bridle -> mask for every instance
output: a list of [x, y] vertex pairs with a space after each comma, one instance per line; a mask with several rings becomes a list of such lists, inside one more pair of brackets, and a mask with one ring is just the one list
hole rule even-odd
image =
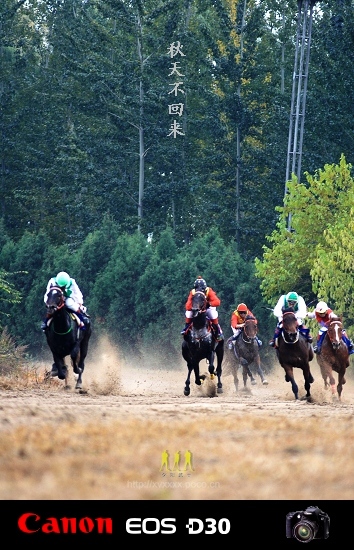
[[[290, 334], [294, 334], [296, 333], [291, 333], [287, 331], [286, 330], [284, 327], [284, 321], [281, 334], [283, 339], [286, 344], [294, 344], [298, 342], [299, 338], [299, 331], [297, 327], [296, 334], [296, 338], [293, 340], [287, 340], [285, 336], [285, 332], [289, 337]], [[289, 311], [290, 312], [284, 312], [283, 315], [283, 320], [286, 314], [287, 315], [291, 314], [294, 318], [296, 321], [296, 315], [295, 317], [294, 313]]]
[[50, 288], [50, 292], [53, 291], [57, 291], [59, 294], [59, 302], [57, 303], [49, 304], [51, 305], [46, 304], [46, 306], [49, 311], [53, 313], [61, 309], [65, 306], [64, 294], [61, 288], [57, 286], [54, 286]]
[[203, 304], [197, 308], [195, 308], [192, 306], [193, 317], [199, 316], [198, 315], [206, 312], [207, 307], [207, 302], [205, 294], [201, 291], [196, 291], [196, 292], [193, 297], [197, 297], [202, 296], [203, 298]]
[[[329, 323], [327, 331], [328, 337], [334, 349], [338, 349], [340, 346], [342, 340], [341, 339], [341, 334], [339, 334], [339, 330], [342, 331], [342, 325], [341, 321], [337, 320], [333, 320]], [[331, 327], [334, 333], [334, 337], [332, 334]]]
[[[257, 326], [254, 320], [255, 319], [249, 319], [245, 320], [244, 327], [242, 333], [242, 340], [247, 344], [252, 344], [254, 341], [256, 337], [257, 331]], [[249, 336], [251, 335], [247, 334], [247, 327], [251, 326], [249, 325], [255, 326], [256, 330], [256, 332], [254, 336]], [[247, 340], [243, 337], [245, 336], [248, 340]]]

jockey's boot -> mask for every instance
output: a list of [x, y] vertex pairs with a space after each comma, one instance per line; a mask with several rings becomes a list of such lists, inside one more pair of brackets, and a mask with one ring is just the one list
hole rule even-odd
[[269, 341], [269, 345], [272, 347], [276, 347], [276, 345], [275, 343], [277, 339], [281, 332], [280, 327], [277, 326], [275, 330], [273, 338]]
[[313, 339], [310, 333], [310, 329], [302, 325], [299, 328], [300, 333], [303, 334], [309, 343], [312, 343], [313, 341]]
[[48, 321], [52, 316], [51, 314], [47, 314], [45, 319], [42, 321], [41, 326], [41, 330], [45, 333], [46, 330], [48, 326]]
[[321, 350], [321, 348], [326, 332], [322, 332], [324, 333], [320, 333], [317, 338], [317, 343], [313, 348], [314, 353], [319, 354], [320, 354]]
[[347, 346], [349, 355], [354, 353], [354, 347], [352, 341], [348, 338], [346, 334], [343, 334], [342, 337], [343, 340]]
[[90, 318], [88, 314], [79, 309], [77, 312], [77, 315], [84, 325], [83, 329], [86, 329], [90, 323]]
[[180, 334], [183, 335], [185, 335], [190, 327], [192, 323], [191, 321], [186, 321], [184, 329], [182, 330]]

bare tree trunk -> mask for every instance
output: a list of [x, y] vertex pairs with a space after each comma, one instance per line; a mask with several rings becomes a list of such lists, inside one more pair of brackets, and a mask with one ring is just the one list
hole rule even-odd
[[[241, 139], [240, 124], [237, 124], [236, 135], [236, 210], [235, 214], [236, 226], [236, 242], [238, 246], [240, 237], [239, 233], [240, 213], [240, 192], [241, 170]], [[244, 0], [244, 3], [242, 17], [240, 33], [240, 66], [242, 72], [243, 50], [243, 32], [245, 24], [245, 17], [247, 2], [247, 0]], [[238, 84], [237, 96], [241, 101], [241, 77]]]

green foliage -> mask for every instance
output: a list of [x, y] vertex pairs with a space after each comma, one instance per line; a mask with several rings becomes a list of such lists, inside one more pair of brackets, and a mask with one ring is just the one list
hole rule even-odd
[[[274, 301], [279, 295], [293, 288], [308, 300], [316, 296], [320, 299], [333, 301], [342, 313], [347, 312], [353, 319], [354, 311], [350, 297], [352, 288], [353, 228], [352, 218], [354, 203], [354, 181], [351, 175], [351, 164], [347, 164], [343, 154], [338, 165], [325, 165], [323, 170], [317, 170], [314, 176], [307, 174], [307, 185], [298, 183], [296, 177], [288, 184], [288, 193], [283, 207], [276, 208], [280, 213], [277, 228], [268, 238], [271, 247], [264, 246], [263, 259], [255, 259], [256, 276], [262, 280], [261, 285], [262, 294], [269, 303], [274, 305]], [[287, 219], [291, 215], [291, 232], [287, 228]]]

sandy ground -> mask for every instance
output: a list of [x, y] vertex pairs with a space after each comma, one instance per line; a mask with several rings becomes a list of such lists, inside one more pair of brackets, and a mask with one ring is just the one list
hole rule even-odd
[[[83, 378], [84, 390], [81, 394], [74, 387], [74, 379], [71, 373], [71, 388], [67, 391], [58, 380], [41, 381], [42, 372], [50, 365], [36, 365], [39, 383], [17, 388], [3, 386], [0, 390], [0, 499], [117, 499], [121, 500], [172, 499], [310, 499], [354, 499], [354, 439], [354, 379], [349, 371], [341, 402], [332, 399], [329, 392], [325, 391], [316, 361], [311, 366], [315, 381], [312, 387], [313, 402], [295, 400], [281, 368], [278, 364], [267, 377], [269, 384], [264, 387], [257, 376], [257, 385], [236, 393], [231, 375], [223, 377], [224, 392], [210, 399], [192, 381], [190, 397], [183, 394], [186, 370], [182, 362], [172, 370], [126, 365], [106, 341], [97, 352], [95, 359], [89, 356]], [[302, 373], [297, 370], [296, 377], [300, 390], [300, 397], [304, 396]], [[167, 464], [162, 462], [164, 451], [168, 456]], [[186, 463], [186, 453], [190, 453], [191, 461]]]

